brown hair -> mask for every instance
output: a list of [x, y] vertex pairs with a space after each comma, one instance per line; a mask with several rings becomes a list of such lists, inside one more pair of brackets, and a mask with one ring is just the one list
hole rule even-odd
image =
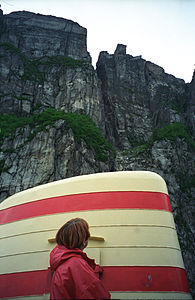
[[75, 218], [70, 220], [61, 227], [58, 231], [56, 235], [56, 240], [57, 244], [62, 245], [63, 245], [67, 248], [72, 249], [77, 248], [81, 248], [84, 242], [87, 241], [90, 236], [88, 223], [83, 219], [79, 218]]

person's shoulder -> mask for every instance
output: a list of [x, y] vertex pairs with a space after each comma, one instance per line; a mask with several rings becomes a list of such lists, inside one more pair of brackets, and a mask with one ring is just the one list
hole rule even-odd
[[82, 268], [78, 266], [82, 265], [80, 263], [80, 259], [76, 257], [70, 257], [68, 260], [64, 261], [61, 262], [61, 263], [56, 270], [55, 273], [56, 276], [62, 276], [69, 277], [71, 275], [69, 274], [73, 274]]
[[75, 271], [73, 272], [86, 272], [86, 271], [90, 273], [94, 271], [93, 270], [86, 260], [81, 256], [79, 254], [78, 256], [74, 256], [69, 259], [69, 261], [67, 261], [67, 267], [72, 269], [73, 270]]
[[76, 256], [72, 256], [68, 261], [70, 264], [77, 265], [88, 265], [87, 261], [80, 255], [74, 255]]

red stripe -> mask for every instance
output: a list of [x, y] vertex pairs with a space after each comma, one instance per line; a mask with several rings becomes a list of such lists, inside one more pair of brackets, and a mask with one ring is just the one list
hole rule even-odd
[[63, 196], [44, 199], [22, 204], [2, 210], [0, 212], [0, 224], [2, 224], [19, 220], [34, 217], [45, 215], [65, 212], [89, 210], [108, 209], [151, 209], [164, 210], [171, 211], [169, 196], [163, 193], [153, 192], [140, 192], [129, 191], [125, 192], [106, 192], [90, 193], [70, 195]]
[[147, 266], [143, 267], [134, 267], [125, 266], [121, 267], [104, 267], [104, 276], [103, 281], [106, 288], [111, 291], [144, 291], [142, 292], [150, 291], [166, 291], [185, 292], [189, 293], [189, 288], [185, 270], [180, 268], [170, 267], [151, 267]]
[[[183, 292], [190, 293], [185, 271], [184, 269], [171, 267], [121, 267], [104, 267], [103, 279], [102, 280], [106, 288], [110, 291], [155, 292]], [[0, 297], [2, 298], [32, 295], [40, 295], [49, 292], [50, 280], [50, 271], [46, 270], [36, 271], [29, 272], [0, 275]]]
[[4, 275], [0, 275], [0, 298], [14, 297], [19, 296], [36, 295], [40, 295], [45, 293], [49, 291], [47, 287], [47, 284], [48, 270], [40, 270], [42, 271], [37, 271], [18, 273], [8, 274]]

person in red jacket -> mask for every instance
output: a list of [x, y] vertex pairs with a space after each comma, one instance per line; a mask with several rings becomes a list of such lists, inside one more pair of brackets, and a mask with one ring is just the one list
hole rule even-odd
[[79, 218], [75, 218], [70, 220], [61, 227], [57, 233], [56, 238], [57, 245], [50, 254], [50, 264], [53, 275], [51, 284], [50, 295], [50, 300], [71, 299], [110, 299], [110, 293], [105, 288], [100, 279], [103, 270], [100, 266], [95, 264], [94, 260], [87, 257], [83, 250], [87, 245], [90, 236], [88, 223], [84, 220]]

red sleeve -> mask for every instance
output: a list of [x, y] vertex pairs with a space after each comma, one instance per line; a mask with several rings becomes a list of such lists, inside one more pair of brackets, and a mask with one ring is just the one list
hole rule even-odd
[[[54, 282], [58, 281], [58, 286], [52, 288], [58, 291], [53, 299], [98, 299], [96, 300], [105, 299], [110, 299], [110, 294], [105, 288], [101, 281], [96, 275], [93, 270], [84, 259], [80, 258], [76, 258], [74, 257], [63, 264], [59, 267], [55, 275], [56, 277]], [[64, 286], [60, 288], [60, 285]], [[63, 293], [63, 298], [62, 296]]]
[[94, 271], [88, 264], [85, 260], [81, 259], [73, 259], [72, 261], [72, 265], [71, 269], [72, 273], [72, 279], [73, 277], [75, 283], [76, 297], [78, 299], [110, 299], [110, 294], [105, 288], [102, 282], [101, 281], [94, 272]]
[[74, 297], [74, 287], [72, 283], [72, 281], [69, 274], [68, 274], [67, 270], [63, 270], [63, 266], [62, 264], [58, 270], [54, 272], [51, 285], [50, 294], [50, 300], [54, 300], [73, 299]]

